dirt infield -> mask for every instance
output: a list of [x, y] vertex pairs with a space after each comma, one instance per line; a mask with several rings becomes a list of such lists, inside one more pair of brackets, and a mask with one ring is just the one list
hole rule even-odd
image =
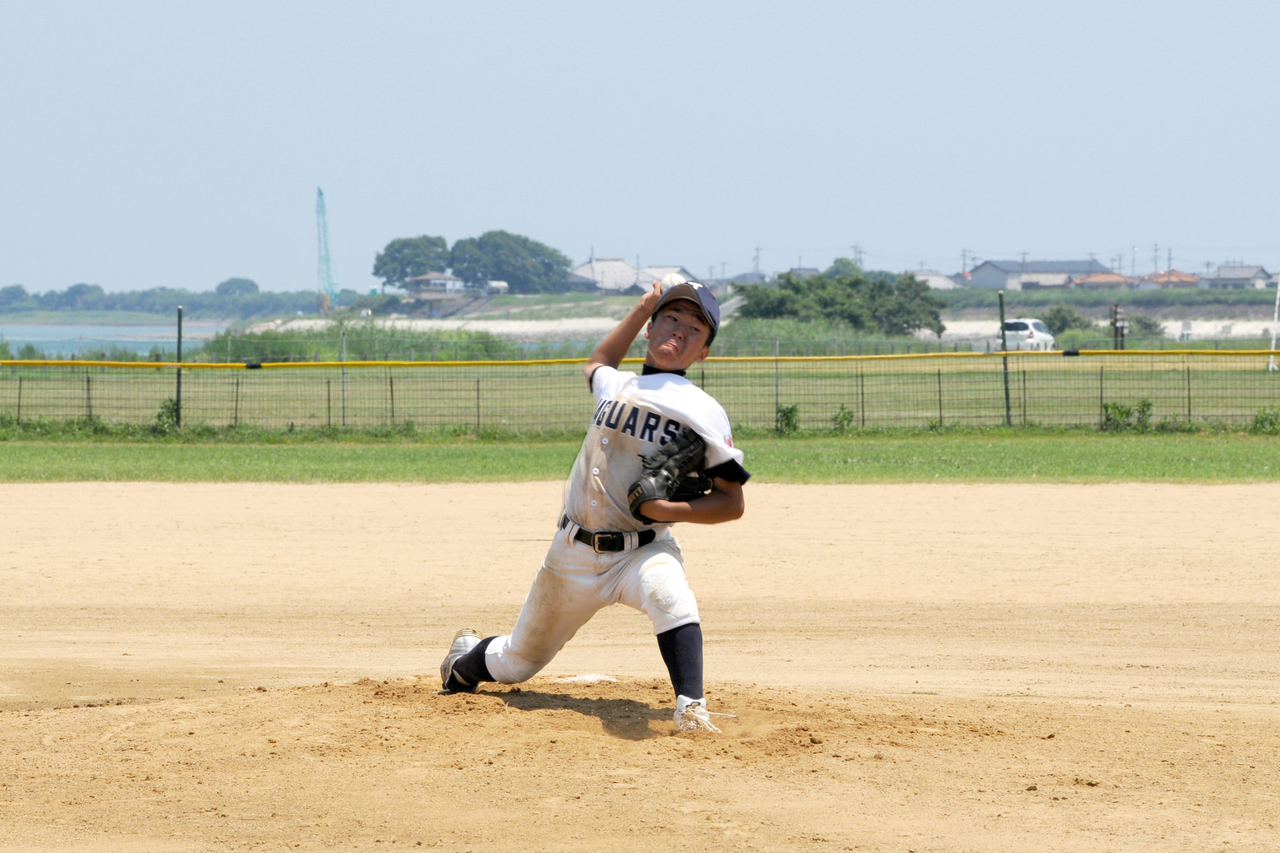
[[438, 696], [438, 659], [461, 624], [499, 633], [512, 623], [559, 510], [559, 483], [513, 485], [4, 485], [0, 517], [0, 850], [189, 851], [264, 849], [620, 850], [775, 851], [1274, 851], [1280, 844], [1280, 563], [1276, 556], [1280, 486], [747, 486], [748, 517], [727, 526], [679, 530], [707, 636], [708, 699], [724, 734], [675, 734], [663, 666], [643, 615], [615, 607], [590, 623], [543, 675], [516, 689], [490, 685], [477, 696]]

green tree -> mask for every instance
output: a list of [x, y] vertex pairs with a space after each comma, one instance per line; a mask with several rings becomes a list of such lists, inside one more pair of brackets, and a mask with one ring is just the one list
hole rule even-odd
[[12, 312], [34, 310], [39, 307], [37, 302], [19, 283], [0, 289], [0, 312]]
[[1166, 336], [1163, 324], [1155, 318], [1145, 315], [1135, 314], [1128, 318], [1129, 323], [1128, 336], [1136, 338], [1162, 338]]
[[793, 317], [803, 321], [836, 320], [858, 330], [874, 329], [885, 335], [905, 335], [926, 328], [940, 335], [944, 328], [939, 315], [945, 303], [933, 296], [926, 285], [909, 275], [897, 277], [880, 273], [865, 274], [860, 272], [835, 276], [820, 275], [801, 280], [789, 274], [780, 277], [776, 287], [752, 285], [741, 288], [744, 299], [738, 313], [742, 318], [766, 318]]
[[103, 308], [106, 301], [104, 290], [98, 285], [80, 283], [71, 286], [61, 293], [51, 291], [45, 294], [39, 299], [42, 307], [51, 307], [57, 310], [90, 310]]
[[236, 297], [259, 293], [259, 286], [253, 280], [245, 278], [230, 278], [218, 284], [215, 289], [215, 293], [220, 296]]
[[557, 292], [565, 289], [571, 265], [570, 260], [560, 252], [528, 237], [498, 230], [486, 232], [477, 238], [467, 238], [455, 242], [451, 255], [451, 267], [454, 274], [472, 286], [478, 286], [492, 280], [506, 281], [512, 293], [532, 293]]
[[1074, 308], [1064, 304], [1056, 304], [1041, 314], [1040, 318], [1053, 335], [1058, 336], [1069, 330], [1077, 329], [1086, 330], [1094, 328], [1093, 322]]
[[846, 257], [839, 257], [834, 260], [832, 264], [823, 274], [828, 278], [838, 278], [842, 276], [847, 276], [860, 275], [862, 272], [861, 268], [851, 259]]
[[443, 237], [424, 236], [393, 239], [375, 258], [373, 274], [383, 280], [385, 286], [414, 289], [409, 279], [432, 272], [443, 272], [448, 268], [450, 256], [447, 242]]

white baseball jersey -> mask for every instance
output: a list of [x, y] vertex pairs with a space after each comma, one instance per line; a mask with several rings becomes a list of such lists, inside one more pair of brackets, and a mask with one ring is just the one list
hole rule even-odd
[[[647, 613], [657, 635], [700, 620], [696, 599], [686, 580], [680, 548], [667, 523], [646, 525], [632, 516], [627, 496], [632, 483], [640, 476], [642, 458], [676, 435], [683, 426], [694, 428], [705, 441], [707, 475], [745, 484], [750, 475], [742, 466], [743, 454], [733, 447], [728, 418], [719, 403], [681, 375], [663, 372], [629, 373], [600, 365], [590, 379], [597, 407], [565, 488], [564, 511], [572, 523], [558, 530], [528, 594], [511, 635], [495, 637], [485, 650], [485, 665], [493, 679], [503, 683], [520, 683], [543, 669], [587, 621], [602, 608], [618, 602]], [[592, 532], [629, 533], [649, 529], [657, 535], [648, 544], [636, 547], [633, 537], [623, 551], [601, 553], [573, 538], [579, 527]]]
[[627, 495], [630, 487], [640, 476], [643, 458], [676, 436], [683, 425], [691, 427], [704, 439], [707, 474], [742, 483], [750, 476], [742, 467], [743, 453], [733, 447], [729, 418], [716, 400], [681, 375], [657, 371], [643, 376], [600, 365], [590, 379], [596, 406], [585, 440], [565, 487], [564, 510], [570, 519], [589, 531], [633, 532], [647, 528], [661, 530], [672, 526], [664, 523], [646, 525], [631, 514]]

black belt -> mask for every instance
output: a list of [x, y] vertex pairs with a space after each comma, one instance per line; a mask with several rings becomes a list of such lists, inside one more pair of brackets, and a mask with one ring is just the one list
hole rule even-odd
[[[590, 546], [598, 553], [611, 553], [626, 550], [627, 533], [621, 532], [590, 532], [575, 524], [578, 528], [574, 535], [576, 541]], [[650, 528], [636, 532], [636, 547], [641, 547], [654, 541], [656, 537], [656, 532]], [[562, 515], [558, 528], [563, 529], [572, 522], [567, 515]]]

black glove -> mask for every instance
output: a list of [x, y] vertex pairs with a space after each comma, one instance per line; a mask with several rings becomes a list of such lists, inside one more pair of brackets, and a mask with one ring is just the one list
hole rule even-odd
[[[706, 487], [699, 492], [696, 472], [700, 473], [704, 464], [705, 442], [695, 431], [686, 426], [682, 428], [675, 438], [662, 445], [643, 461], [641, 475], [628, 491], [629, 506], [634, 517], [648, 524], [655, 522], [642, 514], [640, 508], [643, 503], [656, 499], [670, 500], [675, 499], [686, 500], [706, 493], [710, 488], [710, 479], [701, 474]], [[677, 498], [677, 487], [687, 480], [691, 480], [687, 494], [681, 489], [681, 497]]]

